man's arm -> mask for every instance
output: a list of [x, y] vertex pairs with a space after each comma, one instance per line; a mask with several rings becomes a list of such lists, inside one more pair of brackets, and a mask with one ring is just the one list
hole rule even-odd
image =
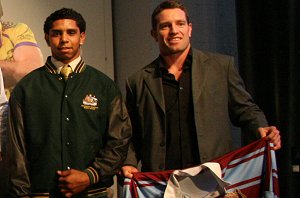
[[138, 163], [140, 159], [141, 142], [141, 130], [139, 126], [138, 113], [136, 101], [136, 92], [135, 88], [134, 81], [131, 81], [127, 80], [126, 83], [126, 106], [131, 121], [132, 129], [132, 136], [126, 159], [124, 163], [126, 165], [131, 165], [135, 167], [137, 167]]
[[11, 61], [0, 61], [0, 66], [2, 70], [5, 84], [5, 87], [9, 87], [13, 86], [22, 78], [27, 74], [37, 68], [43, 65], [43, 57], [40, 49], [36, 46], [24, 45], [22, 45], [15, 48], [13, 54], [13, 60]]
[[128, 150], [127, 156], [123, 166], [121, 170], [121, 174], [124, 176], [128, 178], [132, 178], [134, 173], [139, 172], [138, 168], [139, 156], [141, 142], [139, 141], [141, 140], [140, 135], [141, 135], [138, 125], [139, 127], [137, 116], [136, 101], [135, 90], [135, 86], [131, 84], [129, 80], [127, 80], [126, 83], [126, 106], [131, 120], [132, 128], [132, 140], [130, 143]]
[[[88, 173], [92, 183], [99, 179], [101, 180], [101, 176], [108, 176], [116, 174], [120, 169], [126, 157], [131, 136], [132, 132], [131, 124], [129, 116], [123, 100], [122, 99], [121, 95], [115, 97], [112, 101], [110, 105], [111, 106], [110, 111], [108, 114], [109, 116], [106, 141], [104, 149], [100, 149], [99, 157], [96, 158], [94, 164], [85, 171]], [[96, 170], [96, 172], [93, 171]]]
[[9, 183], [8, 188], [10, 193], [12, 197], [24, 197], [30, 195], [30, 182], [28, 169], [28, 163], [26, 153], [26, 146], [24, 128], [23, 115], [21, 105], [17, 102], [13, 96], [9, 99], [9, 115], [8, 119], [7, 140], [8, 138], [7, 144], [7, 148], [6, 157], [8, 168], [9, 174]]
[[2, 158], [5, 152], [6, 138], [7, 123], [8, 109], [8, 105], [7, 101], [5, 102], [1, 102], [0, 105], [0, 161], [2, 161]]
[[7, 121], [8, 111], [8, 105], [7, 100], [4, 89], [2, 71], [1, 73], [1, 68], [0, 70], [0, 161], [2, 160], [3, 150], [5, 146], [6, 138]]
[[265, 116], [263, 112], [254, 102], [251, 96], [245, 89], [244, 83], [238, 72], [234, 66], [234, 62], [231, 58], [228, 65], [228, 74], [229, 90], [230, 96], [229, 101], [230, 115], [232, 119], [233, 123], [241, 127], [244, 131], [248, 132], [248, 136], [256, 136], [260, 135], [262, 138], [266, 136], [274, 145], [274, 149], [277, 150], [281, 148], [281, 138], [279, 130], [274, 126], [269, 126]]

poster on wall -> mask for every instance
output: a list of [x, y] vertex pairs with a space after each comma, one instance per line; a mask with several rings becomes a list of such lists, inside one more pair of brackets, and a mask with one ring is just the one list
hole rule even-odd
[[0, 15], [1, 19], [0, 28], [0, 61], [1, 69], [3, 74], [3, 78], [6, 95], [9, 99], [10, 93], [15, 85], [22, 77], [30, 72], [35, 69], [43, 65], [43, 56], [41, 51], [35, 38], [34, 34], [31, 29], [27, 24], [19, 22], [12, 20], [4, 20], [3, 17], [6, 10], [2, 7], [2, 3], [0, 0]]
[[63, 7], [72, 8], [81, 13], [87, 22], [87, 38], [81, 53], [86, 63], [93, 66], [107, 74], [108, 76], [113, 77], [113, 64], [112, 33], [111, 10], [111, 0], [97, 1], [91, 1], [87, 4], [80, 0], [67, 0], [63, 1], [57, 0], [48, 1], [32, 0], [22, 1], [24, 0], [0, 0], [0, 15], [1, 19], [0, 28], [0, 64], [3, 75], [5, 88], [7, 97], [9, 97], [11, 91], [15, 84], [25, 75], [31, 71], [43, 65], [45, 60], [51, 53], [44, 39], [43, 25], [46, 17], [54, 11]]

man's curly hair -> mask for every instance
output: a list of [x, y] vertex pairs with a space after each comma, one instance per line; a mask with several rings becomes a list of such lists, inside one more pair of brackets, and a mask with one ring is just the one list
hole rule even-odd
[[47, 18], [44, 23], [44, 32], [45, 34], [49, 34], [49, 32], [52, 27], [54, 21], [62, 19], [71, 19], [75, 21], [76, 21], [77, 25], [79, 28], [81, 33], [86, 31], [86, 23], [84, 19], [81, 14], [74, 10], [70, 8], [63, 8], [61, 9], [56, 11], [49, 16]]

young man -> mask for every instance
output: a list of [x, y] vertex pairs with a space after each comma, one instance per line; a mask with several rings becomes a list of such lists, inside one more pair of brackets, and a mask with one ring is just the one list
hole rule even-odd
[[131, 137], [131, 124], [119, 90], [115, 83], [104, 74], [85, 63], [80, 55], [80, 47], [84, 44], [86, 37], [85, 31], [86, 25], [82, 15], [72, 9], [63, 8], [52, 13], [46, 20], [44, 24], [45, 39], [51, 50], [52, 56], [48, 58], [44, 66], [30, 73], [17, 84], [10, 97], [10, 110], [8, 136], [9, 194], [13, 197], [22, 197], [26, 196], [37, 197], [107, 197], [106, 188], [113, 184], [113, 176], [120, 167], [126, 156], [129, 138]]
[[274, 149], [280, 149], [281, 143], [279, 131], [273, 126], [269, 127], [264, 114], [254, 102], [245, 89], [242, 80], [234, 66], [233, 57], [213, 53], [203, 52], [191, 47], [190, 40], [192, 33], [192, 25], [189, 21], [187, 10], [180, 2], [172, 0], [163, 2], [155, 9], [152, 15], [152, 27], [151, 34], [157, 43], [160, 51], [159, 57], [151, 63], [130, 77], [126, 83], [127, 93], [126, 101], [133, 129], [133, 143], [130, 147], [125, 165], [122, 169], [125, 176], [131, 178], [133, 173], [138, 171], [137, 164], [141, 162], [141, 171], [159, 171], [171, 169], [183, 169], [203, 163], [225, 154], [233, 149], [231, 131], [231, 123], [242, 128], [243, 132], [262, 137], [267, 136], [275, 145]]

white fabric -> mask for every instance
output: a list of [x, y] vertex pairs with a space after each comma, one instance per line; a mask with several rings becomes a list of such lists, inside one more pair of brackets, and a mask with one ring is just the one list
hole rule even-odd
[[222, 177], [221, 166], [217, 163], [209, 162], [195, 167], [181, 170], [175, 170], [171, 175], [167, 184], [164, 196], [166, 198], [191, 198], [198, 197], [196, 198], [203, 197], [218, 197], [226, 194], [225, 187], [230, 184], [221, 179]]

